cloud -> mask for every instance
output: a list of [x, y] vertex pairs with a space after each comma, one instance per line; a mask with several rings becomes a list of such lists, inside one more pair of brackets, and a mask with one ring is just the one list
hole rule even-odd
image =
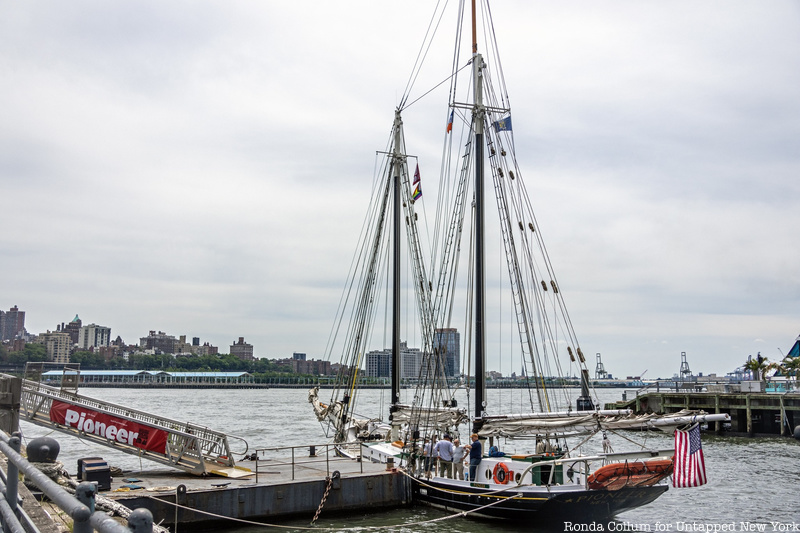
[[[402, 10], [364, 0], [347, 5], [233, 2], [78, 3], [7, 4], [0, 8], [0, 69], [0, 201], [3, 217], [0, 305], [25, 308], [30, 331], [43, 331], [75, 316], [109, 326], [129, 343], [153, 329], [203, 338], [223, 347], [244, 335], [262, 357], [283, 357], [295, 350], [321, 357], [368, 201], [372, 175], [427, 26], [432, 5], [414, 0]], [[513, 108], [518, 156], [585, 353], [601, 352], [615, 374], [634, 374], [643, 357], [655, 375], [678, 371], [680, 350], [711, 371], [725, 373], [765, 343], [787, 348], [796, 335], [800, 253], [796, 246], [800, 122], [797, 9], [791, 1], [763, 5], [739, 1], [667, 4], [502, 2], [493, 7], [504, 72]], [[405, 111], [407, 149], [418, 158], [426, 180], [435, 181], [444, 121], [444, 88]], [[443, 80], [450, 57], [449, 38], [438, 37], [415, 84], [412, 100]], [[431, 220], [436, 187], [427, 187], [425, 205]], [[496, 362], [506, 374], [520, 365]]]

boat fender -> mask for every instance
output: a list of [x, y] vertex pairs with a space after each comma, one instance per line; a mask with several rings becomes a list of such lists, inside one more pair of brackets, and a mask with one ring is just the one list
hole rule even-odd
[[397, 440], [399, 441], [394, 441], [392, 444], [392, 446], [399, 448], [403, 448], [404, 446], [404, 442], [401, 440]]
[[495, 466], [493, 472], [493, 479], [495, 483], [500, 484], [507, 484], [512, 477], [512, 474], [506, 464], [502, 462], [498, 462]]

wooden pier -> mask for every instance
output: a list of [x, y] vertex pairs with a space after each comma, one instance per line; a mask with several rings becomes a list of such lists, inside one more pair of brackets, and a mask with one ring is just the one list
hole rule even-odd
[[633, 409], [636, 414], [655, 413], [663, 414], [674, 413], [685, 409], [705, 411], [709, 413], [728, 413], [731, 418], [730, 427], [724, 426], [718, 422], [714, 423], [713, 430], [720, 434], [755, 436], [792, 436], [796, 426], [800, 424], [800, 392], [779, 393], [745, 392], [730, 393], [687, 390], [688, 391], [658, 391], [639, 394], [634, 398], [605, 405], [607, 409]]

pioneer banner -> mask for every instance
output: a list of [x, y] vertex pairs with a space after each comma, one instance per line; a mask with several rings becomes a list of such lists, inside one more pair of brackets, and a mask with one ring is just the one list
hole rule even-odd
[[167, 435], [166, 431], [132, 421], [119, 418], [65, 402], [54, 400], [50, 412], [50, 421], [65, 426], [74, 428], [85, 433], [100, 436], [108, 440], [130, 445], [145, 450], [162, 454], [166, 453]]

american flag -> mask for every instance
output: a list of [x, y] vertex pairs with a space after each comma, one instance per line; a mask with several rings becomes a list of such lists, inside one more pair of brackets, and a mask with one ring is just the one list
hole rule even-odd
[[704, 458], [701, 442], [699, 424], [696, 423], [686, 431], [680, 430], [675, 430], [675, 454], [673, 480], [673, 487], [696, 487], [707, 483]]

